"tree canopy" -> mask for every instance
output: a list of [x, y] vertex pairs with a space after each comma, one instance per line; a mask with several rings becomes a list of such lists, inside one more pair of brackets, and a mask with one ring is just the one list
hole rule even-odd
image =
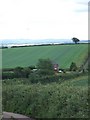
[[76, 71], [77, 70], [77, 66], [76, 63], [72, 62], [70, 66], [70, 71]]
[[49, 59], [39, 59], [37, 66], [38, 70], [39, 70], [39, 74], [44, 75], [49, 75], [54, 74], [54, 71], [52, 61]]
[[74, 37], [73, 36], [72, 40], [76, 45], [80, 40], [78, 38]]

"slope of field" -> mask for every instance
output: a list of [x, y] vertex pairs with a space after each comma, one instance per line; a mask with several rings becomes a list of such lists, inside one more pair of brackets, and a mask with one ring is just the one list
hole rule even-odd
[[13, 112], [26, 115], [27, 116], [29, 116], [37, 118], [87, 118], [88, 116], [88, 94], [89, 96], [88, 89], [88, 77], [86, 76], [81, 76], [76, 78], [68, 81], [62, 82], [62, 84], [57, 83], [47, 84], [44, 85], [39, 83], [37, 84], [30, 84], [21, 82], [25, 79], [20, 79], [4, 80], [3, 83], [3, 110], [6, 111]]
[[2, 52], [2, 67], [5, 68], [11, 68], [19, 66], [26, 67], [24, 66], [36, 65], [38, 61], [38, 59], [45, 58], [49, 58], [54, 62], [59, 64], [59, 67], [64, 68], [68, 68], [70, 66], [71, 62], [76, 62], [76, 63], [78, 66], [82, 64], [85, 60], [88, 54], [88, 44], [79, 44], [75, 45], [63, 45], [47, 46], [39, 46], [29, 47], [19, 48], [15, 48], [3, 49]]

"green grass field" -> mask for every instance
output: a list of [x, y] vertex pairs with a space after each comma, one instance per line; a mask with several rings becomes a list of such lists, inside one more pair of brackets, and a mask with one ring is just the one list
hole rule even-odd
[[2, 52], [2, 67], [5, 68], [13, 68], [19, 66], [25, 67], [33, 65], [36, 65], [38, 61], [38, 59], [45, 58], [50, 58], [53, 62], [58, 63], [60, 68], [68, 68], [70, 66], [71, 62], [76, 62], [76, 63], [78, 66], [82, 64], [85, 60], [86, 56], [87, 58], [88, 52], [88, 44], [78, 44], [76, 45], [64, 45], [48, 46], [39, 46], [29, 47], [19, 48], [15, 48], [3, 49]]

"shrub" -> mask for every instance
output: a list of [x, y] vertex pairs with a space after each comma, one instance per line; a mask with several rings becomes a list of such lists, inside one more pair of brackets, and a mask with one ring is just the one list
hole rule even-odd
[[2, 72], [2, 79], [13, 79], [15, 77], [15, 73], [13, 72]]
[[70, 71], [76, 71], [77, 69], [76, 63], [72, 62], [70, 66]]
[[27, 85], [24, 84], [18, 85], [18, 81], [16, 85], [13, 84], [15, 83], [9, 84], [4, 84], [3, 89], [3, 110], [6, 111], [16, 112], [19, 113], [24, 114], [31, 117], [33, 116], [35, 118], [87, 118], [88, 116], [88, 106], [89, 108], [88, 101], [88, 88], [79, 86], [74, 86], [69, 83], [71, 82], [69, 82], [62, 84], [55, 83], [51, 84], [43, 85], [39, 83], [40, 84]]
[[38, 74], [46, 76], [47, 75], [53, 75], [54, 74], [54, 70], [53, 65], [50, 59], [39, 59], [37, 66], [38, 72]]

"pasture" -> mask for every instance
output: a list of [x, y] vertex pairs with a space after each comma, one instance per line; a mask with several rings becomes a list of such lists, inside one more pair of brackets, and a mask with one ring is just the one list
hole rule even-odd
[[76, 62], [77, 66], [78, 66], [82, 65], [88, 55], [88, 44], [76, 44], [78, 45], [72, 44], [74, 45], [61, 45], [45, 46], [37, 46], [29, 47], [13, 48], [3, 49], [2, 52], [2, 68], [14, 68], [18, 66], [25, 67], [31, 66], [33, 65], [37, 65], [38, 59], [42, 59], [47, 58], [51, 59], [54, 63], [58, 63], [60, 68], [69, 68], [69, 67], [71, 63], [72, 62]]

